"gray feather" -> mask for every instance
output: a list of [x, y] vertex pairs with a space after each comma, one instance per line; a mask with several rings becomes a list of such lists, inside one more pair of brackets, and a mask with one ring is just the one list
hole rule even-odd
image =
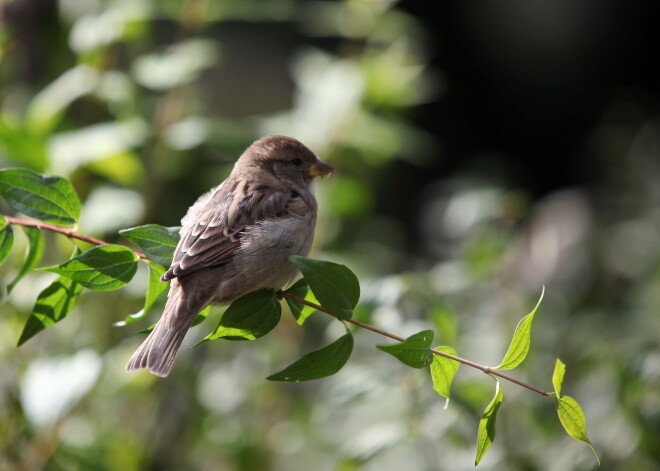
[[161, 277], [162, 281], [172, 280], [167, 304], [160, 321], [125, 366], [128, 371], [144, 368], [159, 376], [167, 376], [187, 331], [198, 313], [209, 304], [227, 304], [248, 293], [262, 288], [281, 289], [293, 280], [297, 273], [296, 267], [285, 259], [289, 255], [307, 255], [311, 248], [316, 220], [317, 204], [312, 191], [313, 176], [330, 173], [333, 168], [322, 162], [300, 142], [283, 136], [269, 136], [254, 142], [238, 160], [230, 176], [219, 186], [199, 198], [182, 220], [181, 238], [177, 247], [169, 270]]

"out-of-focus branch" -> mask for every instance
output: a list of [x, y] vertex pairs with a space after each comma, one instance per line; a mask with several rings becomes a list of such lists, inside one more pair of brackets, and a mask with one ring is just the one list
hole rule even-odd
[[[523, 382], [490, 367], [483, 365], [431, 348], [430, 351], [433, 353], [461, 363], [473, 368], [483, 371], [484, 373], [496, 376], [528, 389], [546, 397], [552, 395], [546, 391]], [[344, 319], [344, 321], [400, 342], [404, 342], [404, 338], [365, 323], [351, 319]], [[281, 298], [286, 298], [313, 308], [321, 312], [332, 315], [321, 306], [281, 291], [276, 294]]]
[[[2, 216], [11, 224], [39, 228], [62, 234], [69, 238], [80, 240], [95, 245], [109, 245], [109, 243], [99, 239], [81, 234], [69, 229], [38, 221], [26, 220], [4, 215]], [[149, 258], [143, 253], [134, 251], [140, 258], [145, 259]]]

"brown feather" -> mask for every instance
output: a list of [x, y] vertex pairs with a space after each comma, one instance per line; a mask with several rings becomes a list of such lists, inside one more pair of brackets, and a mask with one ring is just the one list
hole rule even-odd
[[293, 280], [297, 273], [296, 266], [287, 260], [288, 255], [307, 255], [312, 245], [317, 208], [312, 186], [312, 178], [330, 173], [333, 167], [318, 159], [310, 150], [297, 140], [283, 136], [267, 136], [253, 143], [239, 158], [227, 180], [198, 199], [182, 220], [181, 238], [176, 248], [171, 266], [161, 279], [165, 281], [172, 280], [167, 303], [162, 316], [154, 329], [128, 362], [126, 368], [131, 371], [145, 367], [158, 376], [166, 376], [171, 369], [177, 352], [196, 314], [209, 304], [224, 305], [256, 289], [281, 289]]
[[[241, 187], [228, 181], [219, 188], [207, 201], [200, 213], [200, 219], [183, 235], [176, 249], [171, 266], [161, 278], [163, 282], [208, 267], [221, 265], [229, 260], [240, 246], [240, 238], [250, 235], [248, 227], [264, 219], [281, 215], [285, 210], [291, 194], [254, 181], [247, 182]], [[232, 189], [236, 190], [234, 196], [230, 193]]]

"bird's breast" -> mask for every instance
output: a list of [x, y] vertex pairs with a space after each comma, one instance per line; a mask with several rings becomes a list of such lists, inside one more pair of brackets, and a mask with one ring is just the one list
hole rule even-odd
[[290, 255], [308, 255], [312, 244], [316, 215], [314, 211], [299, 217], [273, 218], [264, 220], [245, 228], [246, 236], [240, 239], [241, 245], [229, 263], [223, 267], [223, 275], [216, 286], [213, 303], [223, 304], [247, 293], [262, 288], [281, 289], [294, 280], [298, 273], [297, 268], [285, 258]]
[[316, 217], [315, 213], [309, 213], [305, 215], [297, 215], [293, 217], [269, 218], [247, 228], [246, 233], [250, 235], [241, 239], [241, 247], [236, 256], [245, 256], [258, 259], [262, 263], [266, 263], [285, 259], [289, 255], [307, 255], [311, 247], [314, 235], [314, 229]]

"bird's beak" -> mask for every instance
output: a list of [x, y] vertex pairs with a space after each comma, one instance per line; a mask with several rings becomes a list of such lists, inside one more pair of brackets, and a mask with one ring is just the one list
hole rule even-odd
[[334, 168], [330, 165], [324, 162], [319, 160], [306, 169], [309, 176], [314, 177], [321, 176], [329, 174], [334, 171]]

